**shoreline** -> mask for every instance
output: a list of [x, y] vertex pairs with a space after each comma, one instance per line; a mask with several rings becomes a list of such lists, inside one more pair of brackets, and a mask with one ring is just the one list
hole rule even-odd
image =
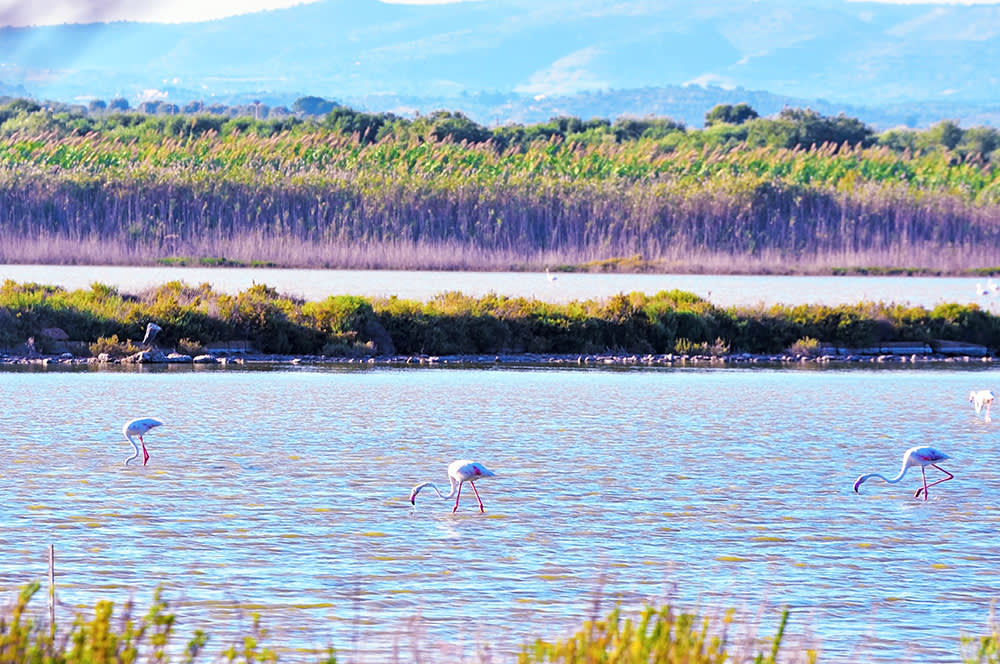
[[675, 368], [679, 367], [722, 368], [749, 366], [776, 366], [790, 368], [808, 365], [834, 366], [847, 365], [996, 364], [1000, 359], [989, 354], [985, 347], [962, 344], [952, 352], [938, 352], [913, 348], [912, 344], [905, 351], [881, 349], [832, 349], [814, 354], [777, 353], [773, 354], [737, 353], [714, 355], [591, 353], [521, 353], [434, 355], [376, 355], [355, 357], [302, 355], [276, 355], [245, 352], [218, 352], [195, 356], [155, 351], [143, 351], [124, 358], [112, 358], [105, 355], [94, 357], [78, 357], [68, 353], [56, 355], [20, 355], [0, 354], [0, 366], [32, 366], [59, 367], [140, 365], [145, 366], [172, 366], [176, 365], [237, 367], [281, 365], [296, 366], [328, 366], [420, 368], [449, 366], [458, 367], [574, 367]]

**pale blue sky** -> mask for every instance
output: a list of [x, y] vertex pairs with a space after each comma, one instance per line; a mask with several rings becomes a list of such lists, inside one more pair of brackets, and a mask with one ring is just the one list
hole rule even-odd
[[[210, 20], [240, 14], [270, 9], [278, 9], [300, 4], [308, 4], [317, 0], [0, 0], [0, 26], [48, 25], [53, 24], [98, 22], [122, 20], [165, 22], [184, 22]], [[414, 4], [429, 4], [464, 0], [381, 0], [387, 2]]]
[[[122, 20], [166, 22], [185, 22], [215, 19], [233, 15], [269, 9], [276, 9], [317, 1], [313, 0], [0, 0], [0, 26], [48, 25], [53, 24], [98, 22]], [[1000, 4], [999, 0], [874, 0], [904, 4]], [[381, 0], [387, 2], [414, 4], [430, 4], [476, 0]]]

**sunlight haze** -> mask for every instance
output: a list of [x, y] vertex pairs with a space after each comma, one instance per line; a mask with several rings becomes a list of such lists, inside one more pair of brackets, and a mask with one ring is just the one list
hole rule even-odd
[[[123, 21], [178, 23], [212, 20], [236, 15], [313, 3], [318, 0], [213, 0], [209, 3], [202, 0], [173, 0], [154, 2], [139, 0], [90, 0], [86, 2], [75, 0], [48, 0], [44, 2], [27, 2], [23, 0], [0, 0], [0, 26], [54, 25], [68, 23], [85, 23]], [[438, 4], [468, 0], [380, 0], [386, 2], [401, 4]]]
[[[208, 2], [201, 0], [172, 0], [153, 2], [138, 0], [90, 0], [82, 3], [77, 0], [48, 0], [44, 2], [30, 2], [23, 0], [0, 0], [0, 26], [56, 25], [66, 23], [83, 23], [128, 21], [177, 23], [213, 20], [230, 16], [267, 10], [281, 9], [303, 4], [311, 4], [319, 0], [215, 0]], [[953, 0], [944, 2], [929, 0], [876, 0], [890, 4], [962, 4], [1000, 4], [1000, 0]], [[440, 4], [477, 1], [472, 0], [380, 0], [391, 4]], [[847, 0], [852, 1], [872, 1], [868, 0]]]

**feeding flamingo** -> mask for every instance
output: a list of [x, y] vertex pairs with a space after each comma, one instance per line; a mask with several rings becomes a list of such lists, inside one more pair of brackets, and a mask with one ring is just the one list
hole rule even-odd
[[123, 433], [126, 438], [131, 444], [134, 450], [134, 454], [125, 460], [125, 465], [128, 466], [129, 462], [137, 458], [139, 454], [139, 448], [131, 436], [137, 436], [141, 445], [144, 457], [143, 466], [148, 462], [149, 456], [144, 444], [142, 436], [153, 428], [162, 425], [162, 422], [151, 418], [141, 418], [128, 421], [123, 428]]
[[453, 514], [457, 511], [461, 489], [464, 482], [469, 482], [475, 492], [481, 512], [485, 511], [474, 482], [481, 479], [495, 476], [495, 474], [480, 463], [463, 459], [452, 462], [448, 467], [448, 475], [452, 490], [445, 496], [431, 481], [419, 484], [412, 489], [410, 496], [410, 502], [415, 505], [415, 498], [422, 489], [429, 487], [433, 489], [441, 499], [455, 498], [455, 505], [453, 509]]
[[[879, 478], [889, 483], [899, 482], [904, 476], [909, 468], [913, 466], [920, 466], [923, 482], [923, 487], [917, 489], [913, 496], [918, 498], [922, 491], [924, 495], [924, 500], [927, 500], [927, 489], [930, 487], [953, 478], [953, 475], [936, 464], [951, 457], [932, 447], [911, 447], [904, 453], [901, 470], [895, 478], [890, 479], [878, 473], [871, 473], [860, 476], [854, 483], [854, 491], [859, 493], [859, 489], [862, 483], [873, 477]], [[928, 484], [924, 468], [929, 465], [944, 473], [947, 477]]]
[[990, 411], [991, 405], [995, 397], [993, 390], [979, 390], [977, 391], [971, 391], [969, 395], [969, 401], [972, 403], [977, 415], [985, 408], [984, 421], [989, 422], [991, 421]]

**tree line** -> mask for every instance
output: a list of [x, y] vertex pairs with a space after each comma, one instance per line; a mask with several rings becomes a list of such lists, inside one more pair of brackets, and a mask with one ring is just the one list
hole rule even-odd
[[13, 99], [0, 106], [0, 136], [25, 131], [53, 131], [65, 136], [113, 131], [121, 127], [168, 136], [196, 136], [206, 133], [247, 132], [272, 135], [298, 127], [301, 132], [320, 126], [358, 137], [364, 142], [377, 142], [391, 135], [398, 137], [415, 135], [472, 144], [490, 144], [499, 150], [543, 140], [594, 142], [651, 139], [661, 141], [665, 149], [755, 147], [807, 148], [829, 144], [857, 147], [885, 146], [897, 152], [921, 153], [947, 150], [957, 159], [975, 159], [994, 163], [1000, 156], [1000, 130], [990, 127], [961, 128], [955, 121], [944, 119], [927, 130], [900, 128], [879, 132], [858, 119], [844, 115], [826, 116], [807, 108], [786, 108], [773, 117], [761, 117], [749, 104], [719, 104], [705, 113], [704, 129], [694, 129], [668, 117], [644, 117], [622, 116], [612, 120], [602, 118], [552, 117], [548, 122], [529, 125], [511, 123], [490, 128], [475, 122], [459, 111], [440, 110], [410, 119], [390, 112], [361, 112], [329, 100], [312, 96], [298, 98], [290, 107], [270, 107], [258, 102], [234, 106], [193, 101], [180, 105], [164, 101], [146, 101], [133, 110], [126, 99], [92, 100], [87, 106]]

